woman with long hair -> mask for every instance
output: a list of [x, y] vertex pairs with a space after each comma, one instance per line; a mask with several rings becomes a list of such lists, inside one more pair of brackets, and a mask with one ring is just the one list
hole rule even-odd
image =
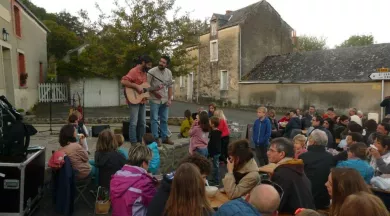
[[202, 177], [198, 168], [194, 165], [190, 163], [183, 163], [176, 171], [173, 180], [169, 197], [167, 201], [164, 216], [210, 216], [214, 213], [207, 199], [205, 189], [205, 183]]
[[196, 119], [192, 125], [190, 130], [189, 132], [190, 138], [191, 136], [190, 143], [189, 152], [192, 156], [195, 152], [200, 154], [206, 157], [208, 157], [208, 148], [207, 150], [209, 139], [209, 130], [210, 132], [209, 118], [207, 112], [202, 112], [199, 114], [199, 118]]
[[250, 148], [248, 140], [239, 140], [229, 144], [228, 149], [228, 153], [229, 157], [227, 163], [227, 169], [228, 171], [222, 181], [224, 186], [224, 189], [229, 198], [230, 199], [234, 199], [245, 195], [255, 187], [260, 181], [260, 176], [258, 172], [258, 167], [256, 162], [254, 159], [254, 154], [251, 148]]
[[328, 180], [325, 185], [332, 200], [330, 211], [330, 215], [335, 216], [341, 216], [339, 213], [341, 206], [349, 195], [362, 191], [372, 194], [368, 186], [358, 171], [354, 169], [350, 168], [334, 168], [329, 175]]
[[382, 200], [378, 197], [372, 194], [363, 191], [348, 196], [345, 200], [344, 202], [341, 206], [339, 214], [341, 216], [366, 216], [370, 215], [381, 216], [388, 216], [390, 215], [387, 209]]

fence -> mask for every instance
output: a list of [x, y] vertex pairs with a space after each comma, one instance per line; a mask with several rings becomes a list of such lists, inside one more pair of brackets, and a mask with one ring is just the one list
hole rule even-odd
[[68, 100], [68, 89], [67, 84], [59, 83], [42, 83], [38, 85], [39, 97], [39, 102], [44, 103], [51, 102], [49, 101], [56, 102], [67, 102]]

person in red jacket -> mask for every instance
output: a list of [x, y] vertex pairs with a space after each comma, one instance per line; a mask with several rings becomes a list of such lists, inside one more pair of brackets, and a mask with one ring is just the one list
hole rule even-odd
[[227, 120], [222, 110], [218, 109], [220, 110], [215, 110], [214, 115], [220, 119], [220, 122], [218, 128], [222, 133], [221, 138], [221, 153], [220, 160], [226, 163], [226, 162], [228, 155], [227, 150], [229, 142], [229, 138], [230, 134], [229, 128], [227, 122]]

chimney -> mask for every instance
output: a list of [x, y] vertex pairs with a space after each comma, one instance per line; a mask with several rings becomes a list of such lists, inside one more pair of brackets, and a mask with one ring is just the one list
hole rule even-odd
[[228, 10], [227, 9], [225, 15], [232, 15], [230, 14], [234, 11]]
[[299, 51], [299, 48], [298, 39], [296, 35], [296, 31], [294, 30], [292, 30], [292, 36], [291, 36], [293, 47], [293, 51], [295, 52]]

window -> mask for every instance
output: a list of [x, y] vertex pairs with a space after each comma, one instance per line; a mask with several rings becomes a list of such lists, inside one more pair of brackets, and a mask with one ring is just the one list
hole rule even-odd
[[185, 86], [185, 81], [183, 76], [180, 76], [180, 78], [179, 82], [180, 88], [186, 87]]
[[214, 36], [217, 34], [217, 24], [214, 20], [211, 24], [211, 35]]
[[15, 32], [18, 37], [21, 37], [21, 20], [20, 9], [16, 6], [14, 6], [14, 12], [15, 28]]
[[228, 73], [225, 69], [225, 71], [221, 71], [220, 82], [220, 90], [228, 90]]
[[218, 61], [218, 41], [216, 40], [212, 40], [214, 41], [210, 41], [210, 61]]
[[22, 87], [26, 86], [27, 82], [27, 76], [25, 62], [25, 58], [24, 54], [20, 53], [18, 53], [18, 69], [19, 83], [21, 87]]
[[40, 83], [44, 83], [44, 79], [43, 68], [43, 63], [41, 62], [39, 62], [39, 81]]

